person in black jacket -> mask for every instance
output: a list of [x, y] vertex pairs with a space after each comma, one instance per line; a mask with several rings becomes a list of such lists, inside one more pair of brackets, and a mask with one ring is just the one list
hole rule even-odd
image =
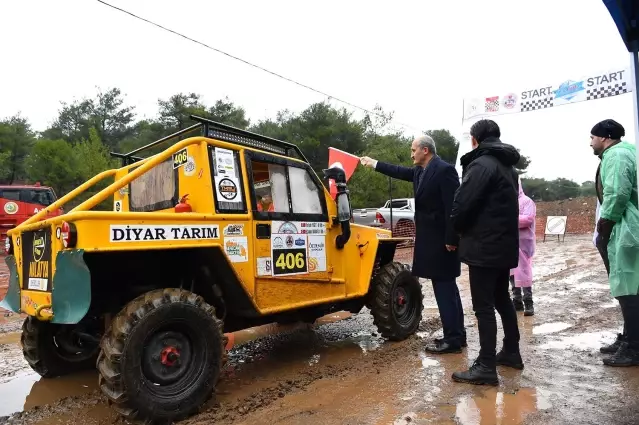
[[[521, 156], [513, 146], [500, 142], [500, 128], [493, 120], [479, 120], [471, 127], [472, 151], [461, 157], [462, 182], [455, 195], [451, 217], [455, 231], [460, 235], [459, 252], [461, 261], [468, 265], [472, 302], [478, 324], [480, 347], [479, 356], [467, 371], [454, 373], [452, 379], [458, 382], [497, 385], [498, 381], [496, 364], [522, 369], [523, 365], [519, 350], [520, 337], [515, 309], [509, 294], [509, 270], [518, 266], [519, 239], [518, 218], [519, 213], [518, 196], [518, 176], [514, 168]], [[500, 314], [505, 335], [501, 352], [496, 354], [497, 327], [494, 309]]]
[[438, 157], [433, 139], [426, 135], [414, 140], [411, 147], [413, 161], [415, 166], [410, 168], [389, 164], [363, 156], [360, 161], [363, 165], [368, 166], [385, 175], [413, 183], [415, 202], [415, 225], [416, 231], [412, 273], [417, 276], [431, 280], [443, 327], [443, 339], [437, 339], [426, 347], [426, 351], [433, 353], [459, 353], [466, 344], [463, 309], [456, 279], [461, 274], [461, 265], [456, 250], [458, 238], [451, 225], [450, 216], [454, 194], [459, 185], [459, 178], [455, 168]]

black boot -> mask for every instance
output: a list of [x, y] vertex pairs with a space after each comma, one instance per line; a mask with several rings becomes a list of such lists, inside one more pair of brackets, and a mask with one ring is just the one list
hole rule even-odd
[[524, 301], [524, 316], [533, 316], [534, 314], [533, 300], [531, 299], [527, 299], [525, 300]]
[[496, 356], [496, 364], [520, 370], [524, 369], [523, 361], [519, 352], [514, 353], [506, 352], [503, 348]]
[[615, 354], [610, 357], [603, 360], [603, 363], [608, 366], [618, 367], [639, 366], [639, 350], [634, 349], [629, 347], [628, 342], [622, 342], [619, 347]]
[[524, 309], [524, 305], [521, 299], [513, 298], [513, 304], [515, 308], [516, 311], [523, 311]]
[[522, 301], [522, 292], [521, 288], [515, 287], [513, 287], [512, 290], [513, 296], [512, 300], [516, 311], [520, 311], [524, 310], [524, 305]]
[[452, 379], [456, 382], [467, 383], [477, 385], [491, 385], [495, 386], [499, 384], [496, 368], [490, 368], [484, 365], [477, 359], [468, 370], [469, 371], [457, 372], [452, 373]]
[[617, 334], [617, 338], [612, 344], [603, 346], [600, 348], [600, 352], [604, 354], [612, 354], [616, 353], [621, 343], [625, 341], [625, 337], [621, 334]]

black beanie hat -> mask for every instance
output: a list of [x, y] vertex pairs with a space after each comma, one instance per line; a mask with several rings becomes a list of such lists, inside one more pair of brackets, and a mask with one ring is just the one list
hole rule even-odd
[[621, 137], [625, 136], [625, 130], [623, 126], [615, 121], [611, 119], [607, 119], [598, 123], [592, 128], [591, 133], [594, 136], [609, 138], [614, 140], [621, 139]]

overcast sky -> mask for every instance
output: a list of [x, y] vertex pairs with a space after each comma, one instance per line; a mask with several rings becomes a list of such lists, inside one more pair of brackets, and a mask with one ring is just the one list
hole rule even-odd
[[[411, 1], [298, 1], [110, 0], [115, 4], [208, 44], [360, 106], [371, 108], [378, 102], [386, 111], [395, 111], [395, 120], [420, 129], [446, 128], [461, 136], [462, 98], [478, 94], [488, 96], [550, 85], [605, 70], [627, 67], [630, 59], [617, 31], [601, 0], [539, 0], [532, 2], [501, 0]], [[296, 111], [326, 98], [188, 41], [91, 0], [22, 0], [0, 2], [0, 42], [3, 61], [0, 71], [0, 118], [20, 113], [28, 118], [36, 130], [44, 130], [55, 117], [61, 101], [95, 95], [95, 86], [121, 88], [141, 118], [155, 116], [157, 100], [179, 92], [199, 92], [208, 104], [225, 96], [245, 107], [252, 122], [268, 117], [285, 108]], [[611, 117], [624, 125], [632, 143], [632, 94], [617, 97], [494, 118], [502, 128], [502, 139], [520, 148], [522, 153], [531, 157], [530, 176], [550, 178], [565, 177], [580, 181], [593, 180], [597, 162], [589, 146], [589, 130], [599, 120]]]

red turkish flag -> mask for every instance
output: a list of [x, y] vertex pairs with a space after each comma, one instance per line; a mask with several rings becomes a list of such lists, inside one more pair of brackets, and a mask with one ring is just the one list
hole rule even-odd
[[[347, 182], [354, 172], [359, 162], [360, 158], [351, 154], [329, 146], [329, 169], [333, 167], [338, 167], [344, 170], [346, 178]], [[335, 184], [333, 180], [329, 178], [329, 191], [333, 199], [335, 199], [337, 192]]]

